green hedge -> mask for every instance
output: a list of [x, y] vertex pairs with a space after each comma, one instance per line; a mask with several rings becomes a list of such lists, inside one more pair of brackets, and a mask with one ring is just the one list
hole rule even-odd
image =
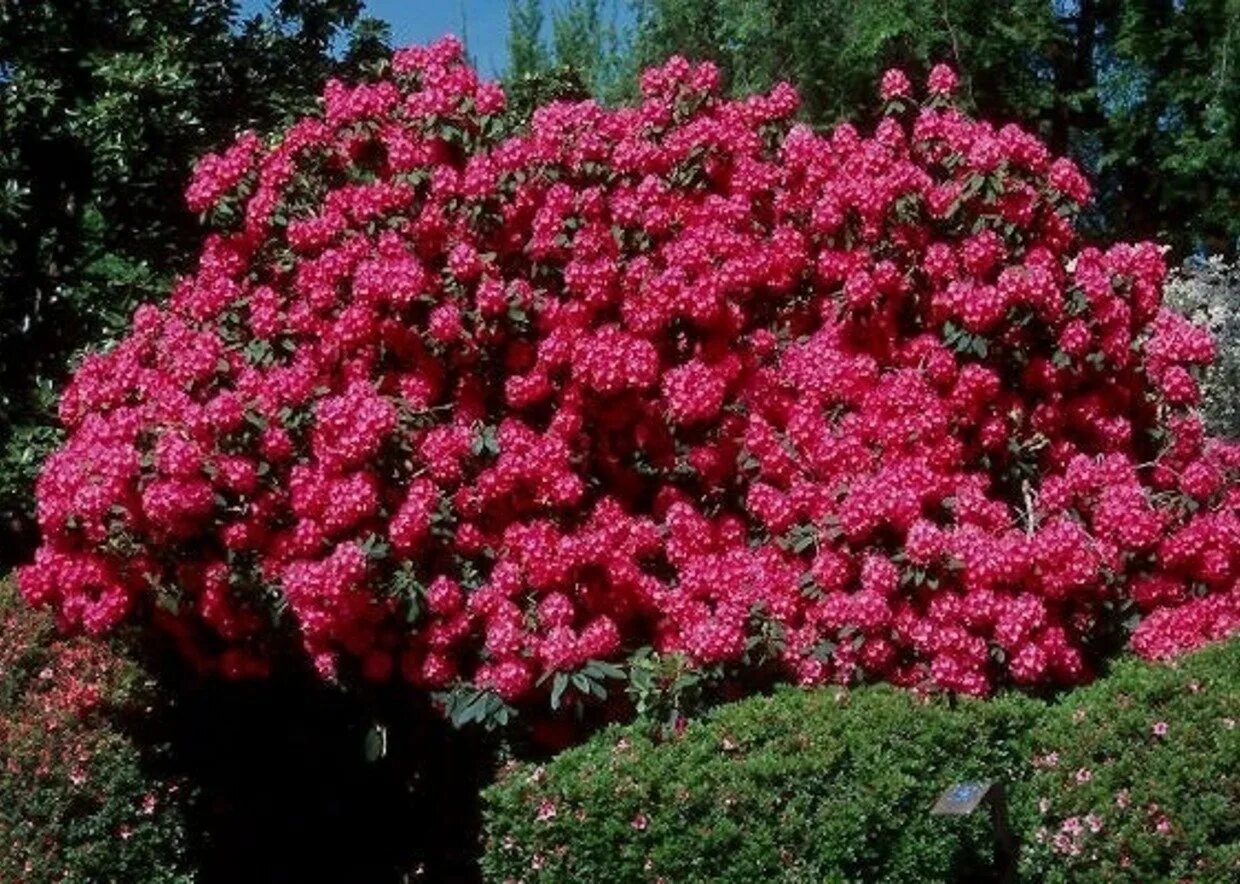
[[188, 868], [181, 787], [149, 773], [150, 748], [143, 749], [130, 733], [128, 725], [142, 723], [152, 684], [139, 668], [104, 642], [58, 637], [49, 618], [28, 608], [8, 581], [0, 580], [0, 882], [179, 882], [193, 880]]
[[[1021, 878], [1029, 880], [1234, 880], [1240, 803], [1237, 799], [1237, 681], [1240, 641], [1184, 658], [1174, 669], [1125, 660], [1108, 679], [1049, 704], [1014, 694], [988, 701], [923, 699], [884, 686], [855, 690], [789, 690], [719, 708], [668, 742], [655, 743], [642, 725], [612, 728], [545, 765], [510, 765], [484, 796], [486, 820], [484, 874], [493, 881], [976, 881], [993, 866], [992, 834], [985, 810], [966, 818], [932, 817], [928, 811], [943, 787], [967, 779], [1001, 779], [1009, 784], [1012, 822], [1021, 845]], [[1072, 845], [1054, 838], [1073, 815], [1086, 830], [1101, 819], [1101, 830]], [[1170, 835], [1158, 831], [1158, 819], [1137, 810], [1156, 803], [1170, 820]], [[1126, 787], [1132, 796], [1129, 809], [1114, 807], [1116, 793]], [[1169, 725], [1164, 737], [1154, 731], [1161, 720]]]
[[1025, 766], [1018, 739], [1035, 721], [1040, 704], [1019, 698], [994, 701], [921, 702], [905, 691], [878, 686], [857, 692], [783, 690], [777, 694], [722, 707], [703, 720], [690, 724], [678, 739], [655, 745], [642, 727], [611, 728], [586, 746], [564, 753], [547, 766], [514, 768], [486, 794], [487, 838], [484, 871], [493, 880], [566, 881], [696, 881], [965, 880], [990, 863], [991, 838], [985, 816], [932, 819], [926, 812], [945, 784], [980, 777], [1014, 779]]
[[1127, 881], [1240, 881], [1240, 652], [1240, 639], [1183, 658], [1175, 667], [1125, 663], [1108, 678], [1068, 695], [1028, 738], [1032, 774], [1015, 809], [1023, 836], [1022, 871], [1030, 881], [1122, 880]]

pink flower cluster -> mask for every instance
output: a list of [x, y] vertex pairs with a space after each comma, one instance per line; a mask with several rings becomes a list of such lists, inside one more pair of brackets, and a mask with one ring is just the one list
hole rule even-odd
[[548, 104], [517, 135], [496, 136], [503, 92], [477, 78], [452, 40], [397, 53], [386, 80], [359, 86], [329, 85], [323, 115], [301, 121], [269, 148], [247, 137], [194, 174], [192, 205], [231, 201], [230, 224], [207, 238], [196, 274], [179, 283], [167, 308], [141, 308], [127, 340], [84, 364], [62, 399], [68, 443], [48, 461], [38, 487], [45, 546], [19, 579], [27, 597], [91, 632], [135, 616], [174, 633], [194, 660], [237, 677], [262, 672], [291, 635], [326, 676], [346, 666], [370, 679], [400, 678], [430, 690], [465, 683], [492, 688], [509, 702], [541, 700], [557, 674], [649, 646], [726, 674], [760, 664], [802, 684], [868, 678], [982, 695], [998, 683], [1079, 683], [1118, 628], [1139, 614], [1133, 645], [1148, 657], [1171, 656], [1240, 627], [1240, 448], [1204, 437], [1194, 376], [1214, 353], [1208, 335], [1159, 307], [1165, 268], [1156, 245], [1081, 246], [1072, 220], [1090, 191], [1079, 171], [1020, 128], [972, 121], [950, 103], [955, 74], [939, 67], [922, 107], [902, 74], [883, 78], [890, 111], [869, 137], [846, 124], [825, 135], [793, 122], [798, 97], [790, 86], [734, 101], [719, 96], [717, 71], [676, 59], [643, 75], [640, 105], [610, 110], [592, 102]]

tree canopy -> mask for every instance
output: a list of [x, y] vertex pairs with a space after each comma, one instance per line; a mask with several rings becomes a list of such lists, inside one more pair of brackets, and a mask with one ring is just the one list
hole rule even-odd
[[809, 0], [630, 0], [633, 24], [611, 53], [592, 36], [611, 21], [612, 7], [592, 1], [552, 7], [552, 48], [523, 53], [522, 58], [582, 67], [582, 79], [598, 96], [615, 97], [631, 72], [676, 54], [718, 62], [735, 94], [747, 93], [786, 79], [801, 91], [805, 116], [820, 126], [864, 116], [867, 98], [884, 69], [897, 66], [921, 76], [937, 61], [947, 61], [963, 73], [965, 103], [996, 123], [1015, 121], [1035, 130], [1055, 151], [1071, 154], [1099, 184], [1091, 229], [1113, 236], [1161, 239], [1182, 255], [1197, 251], [1235, 254], [1240, 231], [1240, 0]]

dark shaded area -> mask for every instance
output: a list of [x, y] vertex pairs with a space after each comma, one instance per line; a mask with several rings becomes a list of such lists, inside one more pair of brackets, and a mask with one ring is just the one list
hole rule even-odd
[[478, 836], [481, 826], [479, 791], [491, 778], [493, 754], [483, 733], [455, 730], [410, 689], [398, 687], [378, 692], [348, 691], [305, 677], [241, 683], [195, 679], [183, 673], [172, 673], [167, 695], [175, 698], [162, 713], [161, 736], [170, 743], [173, 774], [184, 777], [195, 792], [188, 811], [192, 858], [206, 884], [248, 882], [351, 882], [480, 881]]
[[39, 534], [34, 520], [27, 514], [17, 509], [0, 509], [0, 573], [6, 572], [29, 560], [33, 555], [39, 541]]

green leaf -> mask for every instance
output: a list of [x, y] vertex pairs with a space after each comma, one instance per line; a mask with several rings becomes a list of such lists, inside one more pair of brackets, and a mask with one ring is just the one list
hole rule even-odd
[[376, 722], [367, 732], [364, 741], [364, 755], [367, 761], [373, 762], [385, 756], [387, 751], [387, 736], [386, 727]]
[[602, 676], [619, 680], [625, 678], [625, 672], [620, 666], [604, 661], [594, 661], [593, 665], [601, 672]]
[[569, 682], [569, 674], [562, 672], [557, 672], [554, 677], [550, 700], [552, 710], [558, 710], [564, 693], [568, 686]]

